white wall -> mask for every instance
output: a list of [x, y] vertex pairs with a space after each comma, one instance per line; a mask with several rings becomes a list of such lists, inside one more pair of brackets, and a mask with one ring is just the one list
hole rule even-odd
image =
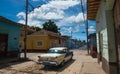
[[[96, 29], [97, 35], [97, 47], [99, 52], [101, 49], [102, 53], [102, 56], [108, 61], [109, 61], [108, 48], [107, 44], [108, 46], [108, 40], [107, 31], [106, 18], [105, 6], [105, 2], [102, 0], [100, 6], [99, 10], [98, 11], [96, 19], [97, 25], [96, 24], [97, 31]], [[99, 47], [100, 46], [102, 47]]]
[[[113, 19], [113, 13], [112, 12], [114, 11], [110, 10], [107, 10], [111, 8], [109, 7], [108, 9], [107, 6], [113, 6], [111, 5], [107, 5], [112, 3], [107, 3], [103, 0], [101, 0], [100, 8], [99, 8], [96, 19], [97, 24], [96, 29], [97, 27], [96, 33], [97, 31], [97, 44], [98, 52], [101, 48], [102, 50], [102, 55], [107, 61], [112, 62], [116, 62], [116, 53], [115, 44], [115, 40], [114, 35], [115, 37], [114, 32], [114, 27], [113, 24], [114, 26]], [[101, 44], [102, 48], [98, 47], [100, 46], [100, 42], [103, 42]], [[102, 37], [99, 36], [103, 35], [102, 36]]]

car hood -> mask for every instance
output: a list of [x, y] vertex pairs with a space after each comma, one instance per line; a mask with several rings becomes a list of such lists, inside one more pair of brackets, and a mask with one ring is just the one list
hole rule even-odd
[[40, 57], [54, 57], [61, 56], [63, 54], [59, 54], [51, 53], [48, 53], [40, 55]]

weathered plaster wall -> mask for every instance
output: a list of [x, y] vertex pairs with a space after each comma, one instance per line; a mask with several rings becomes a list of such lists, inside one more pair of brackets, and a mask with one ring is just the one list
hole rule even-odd
[[16, 50], [17, 52], [19, 43], [20, 31], [20, 26], [13, 24], [1, 21], [0, 22], [0, 33], [7, 34], [8, 34], [8, 51], [12, 51]]
[[97, 41], [98, 51], [102, 51], [102, 57], [104, 57], [108, 62], [109, 60], [109, 59], [108, 55], [109, 57], [108, 52], [108, 40], [107, 36], [108, 38], [107, 33], [107, 29], [106, 20], [105, 7], [105, 2], [103, 1], [101, 1], [100, 7], [98, 12], [97, 15], [96, 22], [97, 20], [97, 27], [96, 25], [97, 29], [97, 32], [96, 30], [97, 34]]
[[107, 23], [105, 24], [107, 24], [108, 38], [108, 45], [109, 49], [108, 47], [109, 53], [109, 58], [110, 56], [109, 61], [110, 62], [116, 62], [116, 54], [115, 41], [115, 36], [114, 32], [115, 34], [114, 29], [113, 16], [113, 11], [111, 10], [106, 10], [106, 19]]
[[108, 1], [109, 0], [104, 1], [106, 0], [101, 0], [101, 2], [99, 10], [97, 14], [96, 20], [97, 22], [97, 45], [99, 49], [98, 48], [99, 52], [101, 49], [102, 53], [102, 66], [106, 73], [111, 74], [117, 74], [117, 58], [116, 54], [115, 41], [114, 27], [113, 16], [113, 10], [114, 0], [110, 1], [112, 0]]
[[[113, 15], [112, 10], [109, 10], [113, 7], [106, 8], [109, 6], [114, 6], [112, 5], [108, 5], [112, 3], [111, 2], [107, 3], [103, 0], [102, 0], [100, 6], [99, 10], [97, 14], [96, 20], [97, 22], [97, 27], [96, 25], [97, 29], [97, 34], [102, 34], [102, 37], [98, 37], [100, 35], [97, 35], [97, 41], [98, 50], [102, 50], [101, 49], [103, 50], [103, 54], [102, 54], [105, 59], [109, 62], [116, 62], [116, 55], [115, 44], [115, 40], [114, 35], [115, 37], [114, 30]], [[102, 40], [102, 42], [100, 46], [102, 47], [100, 48], [99, 46], [100, 42], [98, 41]]]
[[107, 32], [107, 28], [106, 28], [100, 32], [102, 35], [101, 41], [102, 39], [101, 43], [102, 41], [101, 45], [102, 43], [102, 50], [103, 48], [102, 53], [103, 56], [108, 62], [109, 60], [108, 47], [108, 39]]

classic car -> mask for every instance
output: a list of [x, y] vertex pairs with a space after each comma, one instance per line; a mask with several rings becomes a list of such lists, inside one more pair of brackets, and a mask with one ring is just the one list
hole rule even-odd
[[48, 51], [48, 53], [42, 54], [39, 56], [38, 57], [38, 63], [40, 63], [44, 65], [55, 66], [63, 66], [65, 62], [66, 62], [72, 59], [73, 55], [73, 52], [68, 50], [66, 47], [53, 47], [55, 48], [50, 48]]

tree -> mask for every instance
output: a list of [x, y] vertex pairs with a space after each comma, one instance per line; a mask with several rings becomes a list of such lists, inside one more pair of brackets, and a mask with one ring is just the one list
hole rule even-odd
[[87, 41], [83, 40], [84, 43], [87, 43], [85, 42]]
[[59, 29], [55, 23], [54, 21], [50, 20], [49, 21], [44, 23], [43, 25], [43, 29], [46, 30], [51, 31], [57, 33], [59, 33]]
[[31, 28], [37, 31], [41, 30], [41, 28], [40, 27], [32, 26], [31, 27]]

